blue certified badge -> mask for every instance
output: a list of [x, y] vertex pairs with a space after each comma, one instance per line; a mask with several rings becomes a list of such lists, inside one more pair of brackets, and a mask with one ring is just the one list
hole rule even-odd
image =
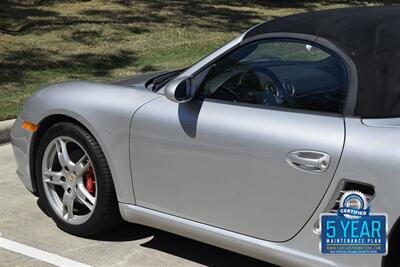
[[339, 207], [337, 214], [321, 214], [320, 219], [320, 249], [322, 253], [327, 254], [387, 254], [387, 221], [386, 214], [370, 214], [370, 208], [367, 200], [364, 194], [358, 191], [349, 191], [343, 194], [340, 200]]

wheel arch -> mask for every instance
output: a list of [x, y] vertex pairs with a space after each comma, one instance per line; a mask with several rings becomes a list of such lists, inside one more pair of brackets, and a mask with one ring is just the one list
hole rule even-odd
[[92, 135], [94, 139], [98, 142], [100, 147], [104, 152], [104, 149], [98, 137], [94, 134], [92, 130], [85, 126], [86, 125], [76, 118], [63, 114], [51, 114], [42, 119], [38, 124], [39, 128], [32, 136], [29, 152], [29, 167], [30, 177], [33, 189], [33, 193], [37, 196], [39, 196], [38, 191], [38, 183], [37, 185], [38, 180], [36, 176], [36, 165], [35, 163], [37, 159], [37, 150], [41, 139], [50, 128], [55, 124], [61, 122], [69, 122], [74, 124], [85, 129], [88, 133]]
[[[108, 84], [81, 82], [69, 82], [49, 86], [36, 91], [25, 103], [19, 118], [43, 127], [43, 132], [39, 131], [32, 142], [32, 137], [30, 133], [26, 137], [25, 163], [30, 165], [30, 158], [35, 152], [30, 153], [31, 145], [36, 146], [37, 141], [49, 126], [58, 121], [71, 121], [80, 125], [87, 129], [98, 143], [104, 154], [110, 169], [117, 196], [119, 202], [136, 204], [133, 188], [133, 181], [130, 162], [130, 129], [132, 118], [137, 109], [148, 102], [162, 96], [144, 88], [138, 87], [127, 87]], [[25, 172], [30, 172], [30, 168]]]

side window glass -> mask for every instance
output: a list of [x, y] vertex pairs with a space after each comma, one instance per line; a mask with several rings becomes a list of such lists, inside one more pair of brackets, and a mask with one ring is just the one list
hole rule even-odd
[[345, 99], [347, 87], [347, 69], [339, 56], [329, 51], [306, 42], [285, 40], [263, 40], [247, 44], [219, 60], [210, 68], [200, 87], [200, 95], [205, 98], [252, 104], [257, 105], [272, 106], [337, 113], [341, 113]]

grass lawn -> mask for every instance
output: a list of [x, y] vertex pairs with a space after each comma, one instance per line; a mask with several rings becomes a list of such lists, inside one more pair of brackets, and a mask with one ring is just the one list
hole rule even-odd
[[135, 0], [108, 1], [102, 0], [73, 0], [55, 1], [37, 0], [13, 1], [1, 0], [0, 5], [0, 120], [12, 118], [16, 116], [23, 101], [35, 90], [48, 84], [69, 80], [107, 81], [142, 72], [178, 68], [192, 64], [209, 52], [235, 37], [240, 33], [252, 26], [266, 20], [295, 13], [320, 9], [343, 7], [351, 5], [368, 5], [367, 1], [285, 1], [281, 0], [267, 1], [254, 1], [244, 0], [240, 1], [218, 0], [191, 1]]

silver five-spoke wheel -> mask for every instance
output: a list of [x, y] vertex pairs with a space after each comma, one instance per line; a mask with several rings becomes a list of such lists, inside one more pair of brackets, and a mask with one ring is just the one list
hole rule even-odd
[[37, 132], [38, 145], [35, 160], [35, 173], [40, 201], [47, 213], [55, 222], [59, 228], [69, 233], [80, 236], [89, 236], [99, 233], [117, 225], [121, 220], [112, 176], [105, 156], [97, 140], [83, 126], [70, 122], [58, 122], [45, 129]]
[[96, 185], [96, 177], [92, 162], [84, 148], [76, 141], [72, 137], [60, 136], [51, 141], [45, 150], [42, 163], [42, 179], [45, 192], [50, 205], [60, 218], [71, 224], [81, 224], [89, 219], [96, 205], [96, 198], [97, 194]]

